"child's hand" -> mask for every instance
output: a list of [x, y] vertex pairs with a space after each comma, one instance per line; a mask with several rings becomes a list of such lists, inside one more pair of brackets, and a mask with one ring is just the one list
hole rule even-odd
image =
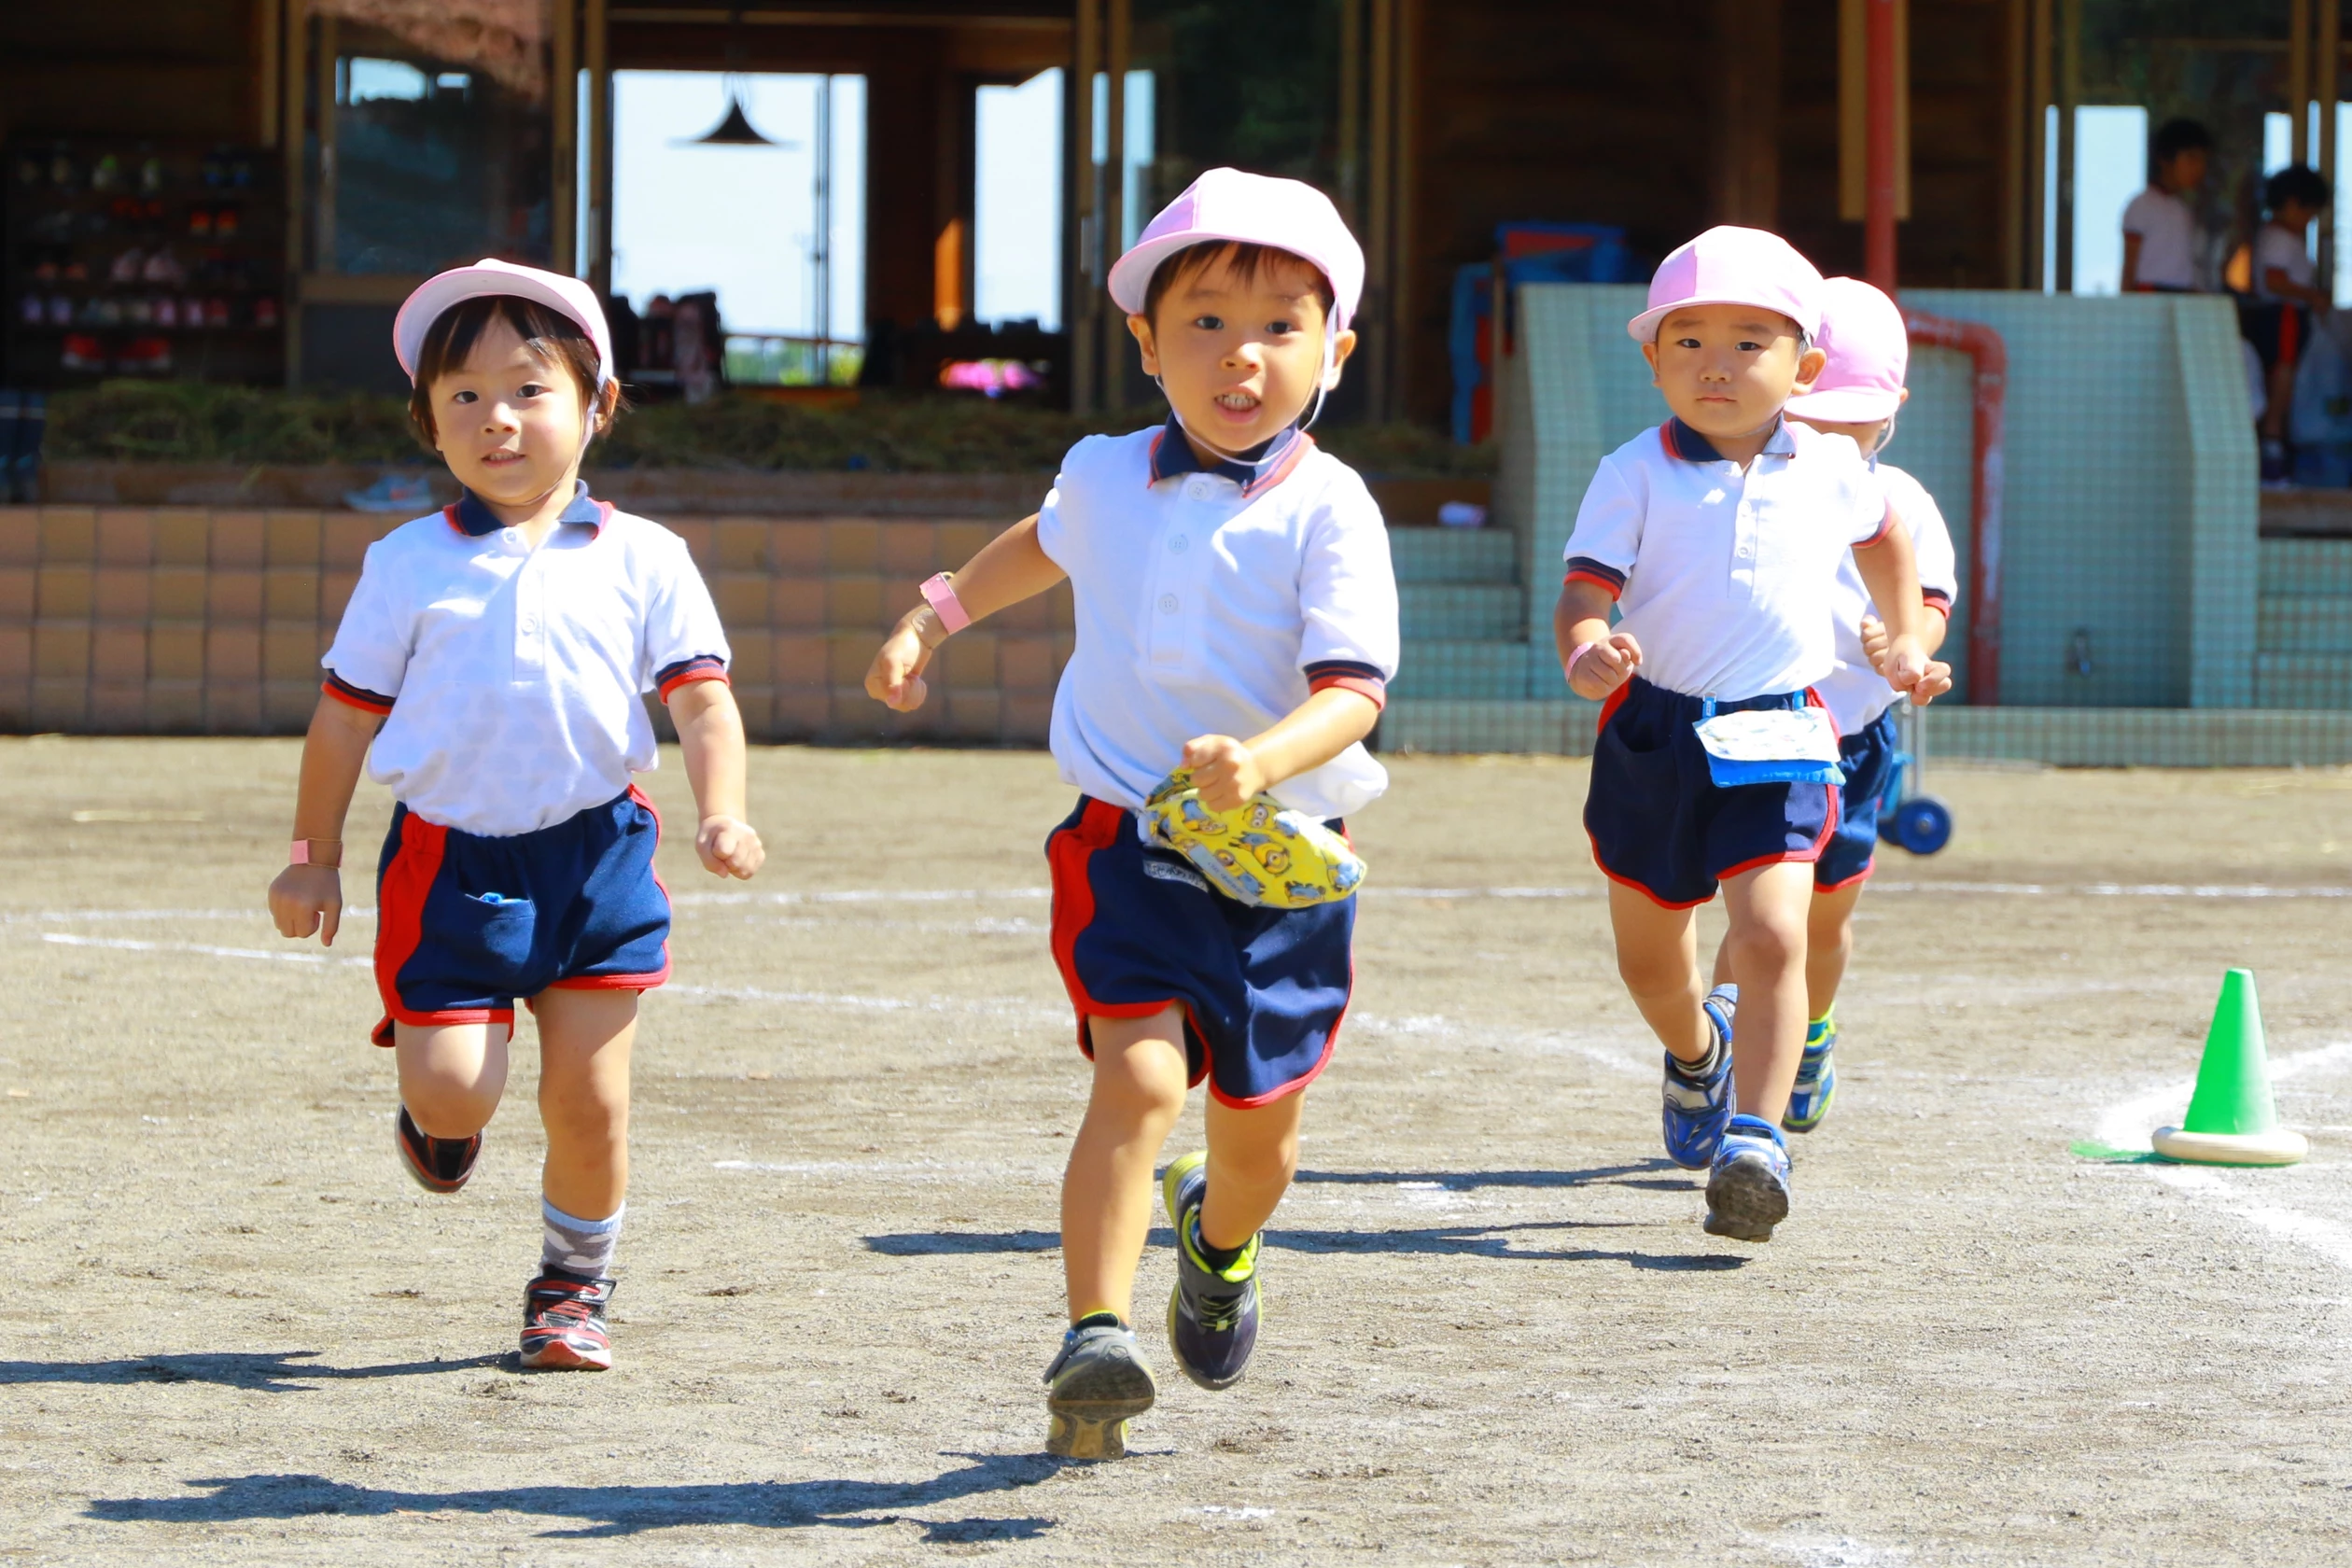
[[1590, 700], [1602, 700], [1631, 678], [1643, 660], [1637, 640], [1630, 634], [1617, 632], [1599, 641], [1583, 645], [1584, 651], [1573, 656], [1567, 680], [1573, 692]]
[[1911, 689], [1910, 697], [1915, 706], [1925, 706], [1935, 698], [1950, 691], [1953, 685], [1950, 664], [1930, 659], [1917, 683]]
[[339, 868], [315, 864], [288, 865], [271, 882], [267, 901], [275, 927], [284, 937], [301, 939], [318, 933], [323, 945], [330, 947], [337, 932], [343, 903]]
[[1888, 672], [1885, 658], [1889, 638], [1883, 623], [1874, 616], [1865, 614], [1860, 623], [1861, 644], [1869, 665], [1883, 677]]
[[1231, 736], [1209, 735], [1189, 740], [1183, 751], [1183, 766], [1189, 770], [1202, 803], [1214, 811], [1237, 810], [1267, 787], [1263, 767], [1246, 745]]
[[912, 711], [922, 706], [928, 691], [920, 673], [931, 660], [932, 650], [925, 646], [915, 629], [903, 620], [886, 640], [871, 664], [864, 686], [869, 695], [897, 711]]
[[758, 833], [749, 823], [731, 816], [714, 815], [702, 819], [694, 847], [704, 867], [713, 875], [749, 880], [761, 867], [764, 860], [764, 847]]
[[1926, 706], [1938, 693], [1950, 688], [1949, 666], [1943, 666], [1941, 677], [1931, 677], [1930, 670], [1935, 664], [1925, 652], [1916, 637], [1902, 637], [1889, 639], [1881, 665], [1884, 679], [1895, 691], [1910, 695], [1917, 706]]

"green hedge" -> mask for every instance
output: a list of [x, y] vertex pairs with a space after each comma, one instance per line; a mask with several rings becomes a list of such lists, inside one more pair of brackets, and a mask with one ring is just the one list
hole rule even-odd
[[[694, 407], [673, 403], [634, 410], [619, 420], [595, 457], [598, 466], [902, 472], [1051, 472], [1068, 447], [1085, 433], [1131, 429], [1154, 417], [1152, 409], [1083, 416], [976, 399], [867, 393], [856, 405], [828, 409], [729, 395]], [[410, 432], [403, 400], [372, 395], [296, 393], [190, 384], [123, 383], [56, 395], [50, 401], [47, 455], [53, 459], [305, 464], [429, 462]], [[1316, 440], [1362, 471], [1382, 477], [1488, 477], [1493, 467], [1492, 450], [1458, 448], [1438, 432], [1399, 425], [1317, 427]]]

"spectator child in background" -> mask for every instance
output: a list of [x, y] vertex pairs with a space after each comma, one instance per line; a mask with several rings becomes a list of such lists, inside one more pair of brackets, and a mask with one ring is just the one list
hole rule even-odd
[[2121, 284], [2123, 291], [2195, 291], [2199, 286], [2197, 272], [2198, 223], [2191, 202], [2206, 175], [2212, 141], [2207, 130], [2194, 119], [2176, 119], [2162, 124], [2151, 140], [2152, 183], [2128, 203], [2123, 215], [2124, 252]]
[[2265, 184], [2264, 204], [2269, 216], [2258, 231], [2251, 247], [2251, 299], [2241, 314], [2243, 330], [2261, 360], [2265, 380], [2266, 400], [2260, 418], [2261, 478], [2265, 483], [2283, 484], [2290, 479], [2292, 470], [2288, 441], [2297, 368], [2314, 325], [2313, 312], [2327, 312], [2333, 304], [2327, 291], [2317, 286], [2307, 237], [2309, 226], [2329, 209], [2331, 192], [2323, 176], [2306, 165], [2291, 164], [2275, 172]]
[[657, 766], [659, 749], [641, 694], [657, 691], [671, 709], [700, 817], [694, 848], [710, 873], [749, 878], [764, 854], [744, 815], [745, 735], [726, 679], [729, 650], [711, 599], [680, 538], [593, 498], [577, 476], [587, 446], [616, 416], [620, 391], [604, 315], [589, 285], [555, 273], [491, 260], [436, 275], [409, 297], [394, 322], [396, 356], [413, 377], [412, 422], [465, 488], [459, 503], [404, 524], [372, 545], [324, 665], [327, 676], [302, 754], [289, 862], [269, 887], [269, 907], [283, 936], [333, 942], [345, 902], [340, 876], [344, 819], [363, 765], [397, 802], [376, 872], [375, 972], [384, 1015], [371, 1038], [397, 1054], [396, 1147], [411, 1176], [430, 1193], [455, 1194], [469, 1178], [506, 1084], [517, 999], [537, 1015], [543, 1158], [541, 1265], [526, 1288], [520, 1358], [525, 1367], [602, 1369], [611, 1365], [606, 1312], [628, 1176], [629, 1067], [640, 993], [667, 979], [670, 903], [653, 867], [661, 822], [631, 777]]
[[[1893, 709], [1897, 697], [1877, 665], [1887, 637], [1852, 553], [1840, 562], [1835, 597], [1836, 668], [1813, 687], [1841, 734], [1839, 823], [1814, 864], [1805, 965], [1809, 1016], [1803, 1055], [1782, 1126], [1786, 1131], [1810, 1132], [1826, 1117], [1835, 1094], [1836, 996], [1854, 947], [1852, 917], [1874, 861], [1879, 803], [1898, 749]], [[1810, 390], [1789, 400], [1785, 413], [1822, 432], [1850, 438], [1877, 475], [1913, 543], [1925, 615], [1921, 643], [1931, 655], [1941, 645], [1957, 589], [1954, 549], [1939, 509], [1916, 479], [1876, 456], [1893, 438], [1897, 411], [1907, 399], [1908, 332], [1899, 306], [1878, 288], [1862, 280], [1841, 277], [1826, 281], [1820, 344], [1827, 362]], [[1733, 980], [1728, 940], [1715, 958], [1716, 984]]]

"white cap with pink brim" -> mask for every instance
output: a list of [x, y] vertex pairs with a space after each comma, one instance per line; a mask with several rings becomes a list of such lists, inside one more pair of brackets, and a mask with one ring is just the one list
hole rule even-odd
[[1345, 329], [1359, 303], [1365, 272], [1363, 251], [1327, 195], [1301, 181], [1260, 175], [1221, 166], [1205, 172], [1156, 216], [1111, 270], [1108, 288], [1115, 303], [1128, 315], [1142, 315], [1152, 278], [1165, 259], [1196, 244], [1220, 242], [1254, 244], [1292, 253], [1322, 271], [1335, 296], [1330, 323], [1333, 334]]
[[470, 299], [493, 296], [515, 296], [539, 303], [574, 321], [587, 333], [597, 354], [600, 387], [616, 378], [609, 325], [597, 296], [587, 283], [562, 274], [486, 258], [474, 265], [442, 272], [419, 286], [401, 305], [394, 324], [394, 346], [401, 368], [414, 379], [424, 343], [433, 324], [449, 309]]
[[1791, 319], [1808, 336], [1820, 330], [1822, 277], [1817, 269], [1784, 239], [1766, 231], [1720, 225], [1702, 233], [1670, 254], [1657, 270], [1649, 286], [1646, 309], [1628, 322], [1628, 334], [1639, 343], [1653, 342], [1661, 320], [1676, 310], [1702, 304], [1748, 305], [1769, 310]]
[[1827, 355], [1827, 367], [1809, 391], [1789, 399], [1784, 410], [1790, 416], [1835, 424], [1869, 424], [1891, 417], [1901, 404], [1908, 365], [1909, 338], [1900, 306], [1882, 290], [1863, 280], [1840, 276], [1825, 283], [1823, 317], [1815, 343]]

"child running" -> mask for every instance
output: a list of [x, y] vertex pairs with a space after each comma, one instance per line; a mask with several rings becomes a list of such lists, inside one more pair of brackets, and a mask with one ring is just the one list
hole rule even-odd
[[711, 873], [749, 878], [764, 859], [760, 838], [744, 819], [745, 739], [725, 675], [730, 653], [711, 600], [681, 539], [662, 527], [592, 499], [578, 475], [584, 451], [620, 408], [606, 317], [584, 283], [488, 259], [427, 280], [396, 316], [395, 351], [413, 383], [411, 420], [465, 488], [458, 504], [402, 525], [373, 545], [324, 665], [328, 674], [303, 751], [289, 863], [270, 887], [270, 909], [283, 936], [334, 941], [343, 905], [341, 833], [362, 764], [397, 800], [377, 868], [375, 972], [385, 1015], [371, 1038], [396, 1053], [400, 1096], [395, 1142], [410, 1174], [429, 1192], [452, 1194], [467, 1183], [506, 1084], [516, 998], [536, 1013], [540, 1049], [539, 1107], [546, 1132], [542, 1263], [526, 1290], [520, 1363], [526, 1368], [606, 1368], [612, 1363], [606, 1316], [626, 1192], [629, 1066], [639, 993], [666, 980], [669, 900], [653, 866], [661, 823], [631, 776], [656, 767], [659, 749], [640, 693], [656, 690], [670, 706], [700, 816], [695, 849]]
[[1259, 1332], [1260, 1234], [1295, 1174], [1302, 1091], [1327, 1064], [1352, 988], [1352, 897], [1286, 909], [1244, 903], [1140, 834], [1140, 814], [1171, 770], [1186, 769], [1209, 811], [1235, 811], [1270, 789], [1304, 816], [1337, 822], [1383, 792], [1387, 775], [1364, 749], [1398, 661], [1397, 599], [1381, 516], [1361, 480], [1305, 434], [1356, 343], [1349, 325], [1363, 284], [1363, 253], [1326, 197], [1299, 182], [1211, 169], [1159, 214], [1112, 270], [1109, 287], [1172, 411], [1163, 427], [1083, 441], [1070, 451], [1040, 511], [994, 539], [959, 573], [932, 579], [872, 663], [866, 690], [901, 711], [923, 702], [925, 664], [950, 634], [1069, 578], [1076, 599], [1076, 645], [1057, 693], [1050, 748], [1081, 800], [1045, 845], [1053, 883], [1052, 947], [1077, 1015], [1078, 1044], [1093, 1060], [1091, 1099], [1068, 1162], [1060, 1212], [1071, 1327], [1047, 1370], [1050, 1453], [1079, 1458], [1121, 1458], [1127, 1421], [1152, 1407], [1156, 1391], [1130, 1325], [1133, 1285], [1150, 1224], [1154, 1162], [1193, 1085], [1208, 1079], [1207, 1147], [1169, 1166], [1161, 1189], [1178, 1240], [1177, 1279], [1167, 1313], [1170, 1351], [1192, 1381], [1219, 1390], [1241, 1378]]
[[[1806, 1036], [1805, 942], [1814, 862], [1837, 827], [1837, 736], [1811, 687], [1836, 666], [1832, 612], [1839, 563], [1851, 552], [1888, 629], [1887, 682], [1925, 702], [1949, 682], [1929, 667], [1912, 547], [1853, 443], [1782, 418], [1792, 394], [1820, 374], [1821, 275], [1781, 238], [1759, 231], [1721, 226], [1676, 250], [1652, 278], [1646, 309], [1629, 323], [1673, 416], [1601, 460], [1566, 547], [1566, 578], [1554, 617], [1558, 647], [1571, 689], [1603, 707], [1584, 819], [1609, 889], [1617, 965], [1638, 1008], [1666, 1048], [1663, 1127], [1667, 1155], [1684, 1168], [1708, 1169], [1706, 1230], [1745, 1240], [1767, 1241], [1789, 1208], [1789, 1163], [1780, 1127]], [[1696, 958], [1693, 909], [1727, 889], [1732, 984], [1708, 991]]]
[[[1810, 1132], [1827, 1116], [1836, 1091], [1834, 1000], [1854, 947], [1853, 914], [1874, 861], [1879, 805], [1898, 748], [1893, 708], [1897, 695], [1879, 667], [1887, 635], [1852, 553], [1840, 561], [1835, 593], [1836, 668], [1813, 687], [1841, 735], [1838, 822], [1814, 865], [1804, 963], [1809, 1019], [1802, 1056], [1781, 1126], [1789, 1132]], [[1841, 277], [1826, 281], [1820, 339], [1827, 365], [1810, 390], [1790, 399], [1784, 413], [1820, 431], [1851, 439], [1876, 473], [1913, 544], [1925, 609], [1922, 647], [1930, 655], [1940, 647], [1957, 591], [1954, 550], [1944, 519], [1932, 498], [1913, 477], [1877, 456], [1893, 437], [1897, 411], [1907, 399], [1908, 332], [1898, 305], [1864, 280]], [[1732, 982], [1728, 940], [1715, 959], [1715, 982]], [[1940, 679], [1948, 666], [1930, 665]]]

